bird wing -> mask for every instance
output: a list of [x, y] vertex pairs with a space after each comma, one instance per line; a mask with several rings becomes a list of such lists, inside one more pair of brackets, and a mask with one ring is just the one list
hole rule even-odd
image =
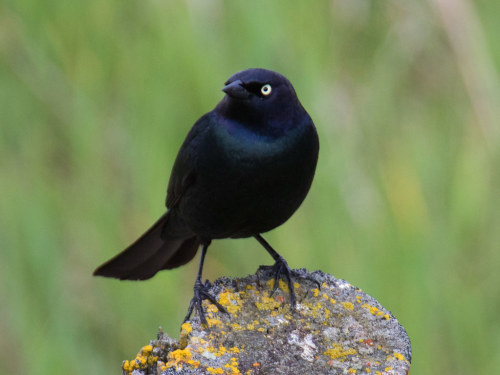
[[198, 136], [208, 128], [210, 124], [209, 113], [200, 118], [193, 126], [182, 145], [173, 166], [167, 190], [167, 195], [165, 204], [167, 208], [172, 208], [177, 204], [187, 189], [194, 184], [196, 180], [195, 161], [196, 150], [198, 143]]

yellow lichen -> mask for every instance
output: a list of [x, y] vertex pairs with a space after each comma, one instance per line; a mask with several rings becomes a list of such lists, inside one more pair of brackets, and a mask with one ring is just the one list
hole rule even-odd
[[232, 323], [231, 326], [234, 331], [240, 331], [244, 329], [240, 324], [236, 323]]
[[189, 334], [192, 330], [192, 328], [191, 323], [187, 322], [186, 322], [181, 325], [181, 334], [185, 334], [185, 335]]
[[344, 349], [340, 344], [334, 343], [333, 343], [331, 349], [326, 350], [323, 354], [327, 355], [328, 356], [332, 359], [340, 359], [349, 355], [353, 355], [358, 353], [357, 352], [356, 350], [352, 348], [348, 348]]
[[144, 346], [141, 350], [142, 355], [147, 356], [151, 353], [153, 349], [152, 345], [148, 345]]
[[318, 297], [319, 293], [319, 289], [318, 288], [314, 288], [316, 289], [313, 289], [313, 295], [314, 297]]
[[347, 309], [352, 311], [354, 308], [354, 304], [353, 306], [352, 302], [341, 302], [341, 303], [345, 309]]
[[393, 370], [392, 369], [392, 367], [387, 367], [383, 370], [386, 372]]
[[276, 309], [280, 307], [280, 303], [275, 300], [274, 298], [270, 297], [262, 296], [261, 301], [263, 302], [256, 302], [256, 305], [259, 310], [272, 310]]
[[394, 355], [394, 357], [398, 360], [402, 361], [406, 359], [405, 358], [402, 354], [395, 352]]
[[169, 353], [168, 356], [169, 361], [166, 363], [167, 368], [173, 367], [175, 366], [177, 370], [182, 370], [182, 364], [186, 364], [190, 365], [195, 368], [198, 368], [201, 362], [192, 360], [192, 354], [189, 348], [187, 349], [178, 349]]
[[[325, 308], [324, 310], [325, 314], [325, 320], [329, 318], [330, 316], [330, 310]], [[324, 323], [326, 323], [325, 321]]]
[[232, 357], [231, 359], [230, 357], [230, 362], [225, 365], [224, 367], [229, 369], [230, 370], [232, 375], [237, 375], [241, 374], [241, 373], [238, 368], [238, 363], [236, 358]]
[[214, 374], [224, 374], [224, 370], [222, 368], [218, 368], [208, 367], [207, 370], [209, 373]]
[[357, 372], [355, 369], [351, 368], [348, 370], [349, 375], [350, 374], [356, 374]]
[[209, 328], [211, 328], [215, 326], [222, 325], [223, 325], [222, 321], [221, 321], [217, 319], [206, 318], [208, 323]]
[[289, 293], [289, 289], [288, 284], [284, 282], [284, 281], [280, 279], [279, 282], [279, 287], [283, 292], [288, 293]]
[[241, 300], [240, 293], [235, 292], [231, 289], [228, 289], [219, 294], [219, 302], [230, 314], [235, 315], [241, 311], [241, 305], [242, 301]]
[[369, 305], [369, 304], [366, 303], [362, 305], [362, 309], [363, 308], [367, 309], [372, 315], [381, 316], [382, 316], [387, 320], [391, 319], [389, 314], [386, 314], [377, 308], [377, 307]]

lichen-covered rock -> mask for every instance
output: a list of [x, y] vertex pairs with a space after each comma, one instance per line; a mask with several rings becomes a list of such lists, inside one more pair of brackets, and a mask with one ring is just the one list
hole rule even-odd
[[221, 278], [216, 281], [210, 290], [229, 314], [220, 313], [216, 307], [208, 302], [204, 302], [209, 327], [202, 327], [197, 316], [182, 325], [180, 339], [177, 343], [160, 330], [158, 338], [142, 348], [135, 360], [123, 362], [123, 373], [136, 375], [207, 374], [408, 374], [411, 358], [411, 345], [405, 330], [391, 313], [385, 309], [374, 299], [345, 281], [319, 271], [309, 273], [303, 269], [293, 271], [296, 276], [294, 287], [297, 298], [297, 309], [293, 313], [290, 308], [288, 286], [283, 280], [279, 280], [279, 288], [271, 298], [270, 294], [274, 282], [270, 271], [260, 268], [256, 274], [240, 279]]

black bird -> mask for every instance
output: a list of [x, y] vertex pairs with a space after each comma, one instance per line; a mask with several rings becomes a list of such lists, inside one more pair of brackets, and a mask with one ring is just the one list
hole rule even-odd
[[185, 320], [189, 319], [194, 307], [198, 310], [202, 324], [206, 322], [201, 302], [207, 298], [223, 312], [223, 308], [208, 292], [208, 284], [202, 284], [202, 268], [207, 249], [213, 239], [254, 237], [276, 261], [272, 267], [275, 276], [274, 291], [282, 274], [288, 279], [292, 309], [296, 304], [292, 273], [286, 261], [264, 239], [261, 234], [280, 226], [296, 211], [306, 196], [313, 180], [319, 151], [319, 141], [313, 121], [300, 103], [290, 82], [281, 74], [266, 69], [247, 69], [231, 76], [223, 89], [226, 94], [214, 109], [201, 117], [193, 126], [181, 147], [174, 164], [168, 186], [166, 202], [167, 212], [145, 233], [125, 250], [96, 269], [94, 275], [131, 280], [143, 280], [151, 278], [160, 270], [176, 268], [189, 262], [195, 255], [201, 244], [202, 250], [193, 296]]

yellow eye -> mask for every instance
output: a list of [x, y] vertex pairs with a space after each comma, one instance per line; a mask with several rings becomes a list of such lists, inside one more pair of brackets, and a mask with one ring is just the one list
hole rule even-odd
[[272, 90], [272, 88], [270, 84], [266, 84], [261, 87], [261, 93], [265, 96], [267, 96], [271, 94]]

